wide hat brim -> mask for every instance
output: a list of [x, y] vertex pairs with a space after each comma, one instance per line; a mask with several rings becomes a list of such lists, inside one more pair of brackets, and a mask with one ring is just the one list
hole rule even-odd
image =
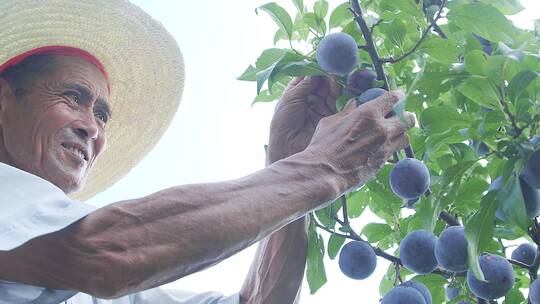
[[103, 65], [107, 71], [111, 92], [109, 99], [113, 116], [107, 127], [107, 148], [94, 165], [82, 191], [72, 196], [76, 199], [85, 200], [105, 190], [129, 172], [151, 149], [158, 141], [169, 125], [178, 108], [183, 90], [184, 80], [184, 65], [181, 52], [175, 40], [162, 25], [138, 7], [124, 0], [0, 0], [0, 65], [14, 57], [34, 49], [47, 46], [67, 46], [81, 49], [95, 56]]

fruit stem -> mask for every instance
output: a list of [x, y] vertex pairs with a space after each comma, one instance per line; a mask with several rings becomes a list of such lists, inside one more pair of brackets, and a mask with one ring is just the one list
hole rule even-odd
[[460, 225], [457, 219], [455, 218], [447, 212], [445, 211], [441, 211], [439, 215], [439, 218], [445, 222], [450, 226], [460, 226]]
[[529, 230], [529, 235], [535, 243], [537, 246], [537, 250], [535, 258], [532, 264], [529, 269], [529, 275], [531, 283], [538, 278], [537, 277], [538, 270], [540, 266], [540, 226], [536, 217], [533, 221], [533, 225], [532, 226]]
[[343, 215], [343, 220], [345, 225], [349, 226], [348, 209], [347, 211], [346, 196], [344, 195], [341, 196], [341, 200]]

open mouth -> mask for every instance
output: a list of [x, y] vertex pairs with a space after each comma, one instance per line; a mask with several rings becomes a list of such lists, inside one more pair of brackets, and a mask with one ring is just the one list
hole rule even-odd
[[81, 158], [82, 160], [87, 161], [88, 161], [88, 156], [86, 152], [79, 148], [69, 144], [62, 143], [61, 145], [67, 150], [68, 150], [71, 152], [75, 155]]

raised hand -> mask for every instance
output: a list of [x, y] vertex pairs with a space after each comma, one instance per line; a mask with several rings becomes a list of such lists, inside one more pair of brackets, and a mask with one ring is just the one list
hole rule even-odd
[[275, 110], [270, 129], [270, 134], [268, 154], [268, 164], [304, 150], [310, 142], [317, 125], [322, 118], [336, 113], [336, 100], [340, 94], [341, 87], [333, 80], [327, 77], [299, 77], [291, 81], [283, 96], [277, 105]]

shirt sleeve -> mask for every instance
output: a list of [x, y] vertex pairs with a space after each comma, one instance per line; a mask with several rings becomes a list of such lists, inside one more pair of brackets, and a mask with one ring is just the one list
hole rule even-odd
[[221, 293], [217, 292], [213, 292], [195, 293], [174, 289], [153, 288], [136, 294], [130, 295], [130, 304], [150, 304], [154, 303], [169, 304], [239, 304], [240, 302], [239, 294], [237, 293], [229, 296], [225, 296]]
[[210, 292], [196, 293], [175, 289], [165, 289], [158, 287], [125, 296], [115, 299], [109, 300], [96, 298], [84, 293], [79, 293], [67, 301], [68, 304], [240, 304], [240, 297], [238, 293], [226, 296], [218, 292]]
[[85, 203], [72, 200], [60, 189], [51, 183], [39, 177], [0, 162], [0, 211], [0, 251], [9, 251], [36, 237], [58, 231], [66, 227], [97, 209], [97, 207]]

